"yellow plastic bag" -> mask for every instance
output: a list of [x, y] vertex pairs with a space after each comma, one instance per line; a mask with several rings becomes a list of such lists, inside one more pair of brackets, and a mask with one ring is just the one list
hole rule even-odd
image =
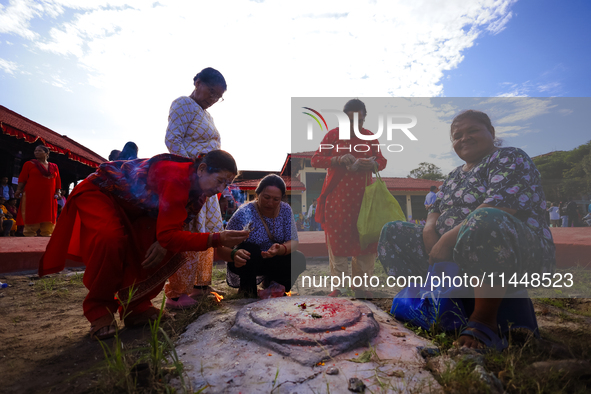
[[407, 220], [398, 202], [395, 198], [388, 190], [384, 182], [376, 170], [377, 178], [373, 184], [366, 186], [357, 223], [357, 228], [359, 233], [361, 250], [363, 250], [370, 244], [378, 241], [383, 227], [387, 223], [398, 220], [405, 221]]

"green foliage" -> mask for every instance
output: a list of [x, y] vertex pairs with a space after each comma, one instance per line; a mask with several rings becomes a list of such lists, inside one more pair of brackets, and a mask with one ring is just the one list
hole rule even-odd
[[437, 181], [441, 181], [445, 179], [445, 177], [442, 173], [440, 168], [433, 164], [425, 162], [420, 163], [418, 168], [411, 170], [408, 177], [419, 179], [424, 179]]
[[[164, 296], [158, 317], [155, 321], [149, 322], [150, 334], [147, 348], [134, 348], [126, 349], [121, 339], [119, 329], [116, 330], [112, 350], [104, 341], [99, 341], [104, 353], [106, 375], [103, 384], [109, 392], [122, 391], [129, 393], [137, 393], [146, 392], [142, 388], [149, 389], [149, 392], [162, 393], [178, 392], [177, 390], [166, 383], [166, 375], [170, 374], [179, 378], [181, 391], [185, 393], [192, 392], [185, 382], [184, 377], [184, 367], [176, 351], [173, 342], [163, 328], [160, 326], [166, 298]], [[128, 316], [127, 308], [129, 304], [123, 304], [123, 317]], [[132, 285], [127, 299], [131, 300], [135, 290]]]
[[578, 199], [587, 194], [591, 194], [591, 141], [570, 151], [559, 151], [543, 156], [539, 156], [533, 160], [541, 174], [544, 191], [548, 200], [557, 201], [572, 199]]

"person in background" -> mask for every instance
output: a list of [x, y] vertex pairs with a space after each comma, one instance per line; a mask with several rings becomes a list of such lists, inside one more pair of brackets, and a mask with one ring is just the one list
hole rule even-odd
[[125, 144], [121, 152], [117, 158], [117, 160], [134, 160], [138, 158], [138, 153], [139, 149], [137, 145], [133, 142], [130, 141]]
[[48, 162], [50, 149], [42, 145], [38, 145], [34, 151], [35, 159], [25, 162], [20, 174], [17, 189], [15, 193], [15, 198], [21, 198], [17, 219], [17, 224], [24, 224], [24, 235], [29, 237], [36, 236], [38, 230], [40, 230], [41, 236], [51, 236], [57, 219], [57, 200], [58, 194], [61, 187], [61, 180], [57, 164]]
[[565, 202], [560, 202], [559, 205], [560, 217], [561, 223], [561, 227], [568, 227], [568, 215], [566, 211], [566, 207], [567, 203]]
[[[224, 76], [217, 70], [209, 67], [200, 71], [193, 79], [193, 92], [188, 96], [181, 96], [173, 101], [169, 110], [168, 125], [165, 138], [165, 143], [170, 153], [177, 155], [194, 159], [200, 155], [221, 148], [221, 138], [211, 115], [206, 109], [223, 100], [223, 95], [228, 88]], [[187, 263], [172, 276], [165, 287], [168, 307], [181, 309], [196, 305], [200, 297], [210, 294], [214, 255], [212, 248], [203, 251], [187, 252], [185, 256]], [[186, 229], [192, 232], [217, 232], [223, 230], [223, 221], [218, 200], [216, 196], [209, 197], [196, 219], [186, 225]]]
[[8, 177], [2, 177], [0, 181], [0, 196], [5, 198], [4, 199], [7, 201], [10, 199], [14, 197], [14, 191], [11, 185], [8, 184]]
[[431, 186], [429, 192], [426, 196], [424, 204], [426, 210], [429, 210], [432, 206], [436, 199], [436, 195], [437, 187], [435, 186]]
[[5, 206], [6, 201], [4, 197], [0, 196], [0, 235], [5, 237], [9, 236], [12, 229], [16, 222], [13, 217]]
[[566, 213], [568, 216], [568, 227], [579, 227], [580, 225], [579, 215], [577, 203], [574, 201], [570, 201], [566, 206]]
[[108, 161], [111, 161], [118, 160], [119, 156], [121, 153], [121, 151], [119, 150], [112, 150], [109, 155], [108, 157]]
[[549, 215], [550, 219], [550, 222], [552, 227], [560, 227], [560, 214], [559, 209], [556, 205], [555, 203], [551, 203], [550, 209], [549, 207], [548, 210]]
[[[339, 139], [339, 128], [331, 129], [324, 137], [319, 148], [312, 157], [311, 164], [317, 168], [328, 168], [327, 173], [318, 202], [315, 218], [316, 222], [321, 223], [324, 230], [329, 254], [331, 276], [348, 275], [348, 257], [352, 255], [352, 276], [373, 276], [377, 243], [368, 245], [365, 249], [361, 249], [357, 221], [360, 212], [366, 184], [372, 184], [372, 173], [375, 167], [380, 171], [386, 167], [387, 162], [379, 149], [378, 139], [362, 140], [354, 132], [354, 126], [366, 138], [370, 138], [374, 133], [362, 127], [367, 115], [366, 105], [360, 99], [352, 99], [345, 104], [343, 111], [350, 119], [350, 139]], [[372, 298], [372, 292], [363, 287], [353, 287], [357, 298]], [[358, 152], [350, 147], [363, 145], [372, 147], [369, 151]], [[342, 288], [330, 292], [329, 296], [338, 296], [348, 289]], [[319, 149], [323, 146], [333, 146], [335, 149]]]
[[17, 231], [18, 227], [16, 224], [16, 220], [18, 212], [18, 210], [16, 205], [17, 201], [16, 198], [11, 198], [11, 199], [7, 201], [4, 205], [10, 215], [15, 221], [12, 228], [11, 229], [11, 235], [17, 235]]
[[228, 220], [230, 216], [228, 215], [229, 211], [228, 205], [229, 205], [228, 199], [224, 196], [221, 196], [219, 200], [220, 210], [222, 217], [224, 229], [226, 227]]
[[304, 255], [297, 250], [298, 244], [298, 236], [293, 217], [293, 213], [289, 204], [282, 202], [286, 192], [286, 187], [282, 178], [272, 173], [261, 180], [255, 191], [257, 197], [255, 201], [243, 205], [234, 214], [226, 227], [230, 230], [241, 230], [251, 224], [248, 238], [232, 250], [227, 248], [225, 252], [231, 256], [227, 266], [227, 283], [232, 287], [239, 287], [239, 292], [249, 297], [257, 297], [257, 277], [264, 277], [264, 284], [268, 287], [272, 280], [285, 287], [285, 291], [289, 292], [298, 277], [306, 268], [306, 260]]
[[296, 223], [296, 227], [297, 231], [304, 231], [304, 218], [303, 214], [296, 214], [295, 217]]
[[321, 225], [315, 221], [315, 216], [317, 205], [317, 199], [314, 199], [312, 204], [309, 207], [307, 215], [310, 225], [310, 231], [321, 231]]

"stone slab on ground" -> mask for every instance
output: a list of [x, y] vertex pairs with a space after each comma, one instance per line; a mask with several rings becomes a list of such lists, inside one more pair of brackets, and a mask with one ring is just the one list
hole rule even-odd
[[379, 324], [375, 321], [372, 310], [363, 304], [355, 304], [344, 298], [310, 297], [282, 297], [263, 300], [245, 306], [238, 312], [234, 325], [230, 331], [232, 335], [254, 341], [293, 359], [304, 365], [311, 366], [350, 349], [369, 343], [379, 332]]
[[[441, 393], [441, 388], [429, 372], [424, 369], [425, 362], [416, 347], [431, 345], [428, 341], [416, 335], [369, 302], [351, 300], [353, 304], [371, 310], [380, 328], [378, 333], [370, 342], [371, 348], [364, 346], [349, 350], [325, 361], [324, 365], [304, 366], [295, 360], [252, 341], [231, 335], [230, 331], [241, 308], [258, 300], [232, 300], [223, 302], [223, 307], [219, 310], [205, 314], [189, 326], [176, 343], [176, 350], [187, 371], [193, 390], [197, 391], [207, 385], [202, 393], [328, 393], [346, 393], [350, 378], [359, 378], [373, 393], [402, 392]], [[360, 363], [351, 361], [365, 355], [372, 349], [376, 353], [369, 362]], [[337, 368], [338, 374], [334, 375], [327, 373], [328, 368]], [[299, 302], [299, 297], [292, 297], [293, 302]]]

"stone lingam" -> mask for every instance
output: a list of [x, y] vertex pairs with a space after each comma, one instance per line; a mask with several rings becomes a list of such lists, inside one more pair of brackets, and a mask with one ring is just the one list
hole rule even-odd
[[283, 297], [264, 300], [245, 305], [237, 314], [234, 326], [230, 330], [231, 335], [249, 339], [291, 358], [303, 365], [310, 366], [359, 346], [365, 346], [379, 333], [379, 326], [375, 319], [372, 311], [366, 305], [356, 304], [344, 298]]
[[[219, 309], [202, 315], [188, 326], [175, 345], [177, 353], [184, 366], [188, 383], [196, 391], [207, 393], [263, 393], [286, 394], [318, 392], [347, 393], [351, 378], [361, 379], [368, 392], [423, 393], [442, 392], [438, 384], [424, 368], [425, 361], [416, 348], [429, 346], [429, 342], [418, 336], [371, 303], [362, 301], [339, 298], [299, 296], [257, 301], [246, 299], [224, 300]], [[176, 384], [181, 391], [181, 381], [176, 378]], [[368, 359], [364, 358], [369, 352], [374, 355]]]

